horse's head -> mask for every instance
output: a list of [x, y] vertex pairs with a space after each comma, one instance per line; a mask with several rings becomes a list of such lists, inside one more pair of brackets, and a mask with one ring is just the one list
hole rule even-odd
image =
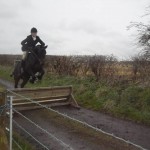
[[38, 45], [36, 47], [36, 52], [39, 58], [39, 59], [43, 61], [45, 59], [46, 53], [46, 48], [49, 46], [40, 47], [42, 46]]

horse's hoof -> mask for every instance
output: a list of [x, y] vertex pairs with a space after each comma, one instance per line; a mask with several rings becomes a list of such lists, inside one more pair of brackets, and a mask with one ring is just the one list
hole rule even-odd
[[34, 79], [30, 79], [29, 82], [33, 84], [35, 81]]
[[30, 79], [30, 83], [34, 84], [33, 83], [35, 82], [31, 80]]

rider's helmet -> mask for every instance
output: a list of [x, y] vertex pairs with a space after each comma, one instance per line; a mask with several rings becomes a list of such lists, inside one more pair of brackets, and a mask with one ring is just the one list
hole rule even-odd
[[37, 33], [37, 29], [34, 27], [31, 29], [31, 33]]

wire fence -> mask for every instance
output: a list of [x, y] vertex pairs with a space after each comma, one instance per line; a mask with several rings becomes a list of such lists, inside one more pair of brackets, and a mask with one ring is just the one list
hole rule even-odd
[[[26, 120], [32, 124], [39, 129], [45, 133], [58, 142], [60, 143], [58, 144], [62, 144], [61, 145], [69, 150], [69, 149], [72, 150], [72, 148], [61, 140], [59, 139], [55, 136], [46, 130], [44, 129], [40, 126], [25, 116], [18, 111], [14, 109], [13, 110], [14, 112], [18, 114]], [[43, 143], [38, 142], [38, 143], [44, 147], [45, 146], [41, 144]], [[19, 126], [21, 129], [21, 125], [20, 127], [18, 123], [17, 126]], [[29, 135], [33, 137], [31, 138], [34, 138], [31, 134]], [[15, 123], [17, 122], [13, 120]], [[23, 127], [22, 128], [23, 130]]]
[[[16, 113], [17, 114], [30, 123], [36, 127], [43, 132], [43, 133], [48, 135], [49, 137], [50, 138], [54, 140], [55, 141], [57, 141], [57, 144], [61, 145], [62, 149], [65, 150], [73, 150], [73, 148], [72, 147], [61, 140], [59, 139], [51, 133], [31, 120], [21, 113], [14, 108], [13, 107], [13, 103], [12, 105], [13, 99], [14, 96], [8, 96], [7, 101], [10, 103], [0, 108], [4, 108], [0, 110], [4, 111], [6, 108], [9, 109], [9, 112], [6, 113], [9, 115], [9, 128], [6, 129], [9, 131], [9, 144], [10, 148], [8, 149], [12, 150], [14, 148], [12, 148], [13, 146], [12, 141], [19, 149], [23, 149], [16, 140], [14, 140], [13, 135], [13, 130], [12, 126], [14, 125], [18, 128], [24, 132], [31, 138], [39, 144], [42, 148], [42, 149], [49, 150], [51, 149], [49, 145], [49, 147], [44, 144], [41, 142], [33, 135], [26, 129], [15, 120], [13, 118], [13, 113]], [[7, 91], [13, 94], [14, 95], [15, 95], [17, 94], [11, 91]], [[22, 97], [22, 95], [18, 95], [21, 97]], [[28, 99], [27, 97], [26, 100]]]
[[20, 150], [24, 150], [23, 149], [13, 137], [12, 140]]
[[9, 105], [7, 104], [0, 106], [0, 116], [4, 116], [3, 113], [4, 112], [6, 108], [8, 108]]
[[[18, 111], [14, 108], [12, 108], [12, 104], [13, 98], [12, 96], [9, 96], [8, 100], [9, 102], [9, 106], [7, 103], [4, 107], [3, 105], [3, 109], [9, 107], [10, 109], [9, 116], [10, 114], [10, 125], [9, 129], [10, 137], [10, 150], [12, 150], [12, 140], [16, 146], [17, 145], [19, 149], [23, 149], [13, 138], [12, 132], [13, 132], [12, 126], [11, 124], [13, 124], [19, 128], [23, 131], [40, 145], [44, 148], [43, 149], [49, 150], [50, 148], [46, 145], [41, 142], [33, 135], [22, 126], [16, 121], [12, 118], [12, 112], [14, 112], [20, 116], [28, 122], [30, 123], [40, 130], [45, 134], [47, 134], [49, 138], [51, 138], [56, 141], [57, 141], [59, 145], [61, 145], [63, 149], [68, 150], [73, 150], [73, 148], [72, 147], [61, 140], [59, 139], [51, 133], [27, 117]], [[92, 128], [92, 129], [110, 136], [126, 143], [134, 146], [140, 149], [146, 150], [144, 148], [129, 141], [127, 141], [112, 134], [105, 132], [102, 130], [98, 128], [88, 124], [89, 123], [83, 122], [81, 121], [71, 117], [65, 114], [63, 114], [45, 105], [40, 104], [39, 102], [35, 101], [32, 99], [19, 94], [14, 92], [10, 90], [7, 90], [8, 93], [14, 96], [16, 96], [20, 97], [24, 99], [40, 106], [52, 112], [56, 113], [61, 116], [68, 119], [79, 123], [87, 127]]]
[[21, 129], [23, 131], [33, 139], [40, 145], [47, 150], [49, 150], [49, 148], [47, 147], [38, 140], [24, 128], [20, 125], [19, 126], [19, 122], [18, 124], [14, 119], [13, 121], [17, 127]]

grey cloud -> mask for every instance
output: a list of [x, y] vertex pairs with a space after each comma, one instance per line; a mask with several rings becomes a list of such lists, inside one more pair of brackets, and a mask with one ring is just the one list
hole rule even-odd
[[33, 6], [32, 5], [32, 4], [30, 0], [25, 0], [27, 1], [21, 0], [17, 0], [9, 1], [11, 0], [5, 1], [7, 0], [1, 0], [0, 3], [0, 18], [5, 20], [9, 19], [13, 19], [18, 17], [21, 10], [22, 9], [27, 9]]
[[82, 32], [86, 33], [89, 37], [90, 35], [94, 36], [101, 37], [105, 39], [106, 38], [112, 38], [113, 35], [113, 38], [119, 38], [124, 35], [118, 31], [119, 32], [111, 30], [110, 29], [105, 27], [101, 25], [96, 23], [96, 22], [88, 20], [82, 20], [80, 21], [76, 21], [70, 24], [67, 24], [69, 23], [63, 21], [59, 24], [58, 28], [62, 30], [74, 32], [80, 32], [78, 33]]
[[13, 19], [17, 17], [17, 13], [15, 12], [4, 10], [1, 9], [0, 12], [0, 19], [2, 20], [3, 18], [3, 22], [4, 21], [8, 19]]
[[97, 34], [101, 33], [98, 31], [103, 31], [104, 29], [104, 27], [100, 26], [97, 25], [97, 23], [92, 21], [83, 19], [84, 20], [81, 20], [75, 21], [69, 24], [69, 22], [68, 24], [66, 20], [66, 23], [63, 19], [62, 23], [61, 21], [58, 27], [64, 30], [68, 30], [77, 32], [81, 32], [81, 31], [85, 32], [89, 34]]
[[[66, 1], [64, 4], [61, 0], [53, 1], [55, 0], [12, 0], [0, 0], [0, 40], [0, 53], [21, 53], [21, 47], [20, 42], [30, 33], [30, 28], [34, 26], [38, 28], [40, 37], [44, 40], [45, 43], [49, 45], [48, 50], [48, 54], [109, 54], [113, 53], [118, 56], [126, 56], [133, 53], [134, 48], [130, 45], [131, 39], [128, 35], [125, 30], [128, 20], [125, 22], [123, 20], [131, 16], [135, 18], [139, 11], [139, 7], [144, 13], [144, 7], [141, 6], [141, 4], [145, 5], [147, 0], [142, 0], [139, 2], [135, 0], [128, 0], [120, 2], [120, 0], [111, 0], [118, 5], [118, 7], [125, 7], [129, 9], [129, 13], [125, 11], [126, 15], [126, 18], [122, 18], [122, 17], [118, 15], [120, 22], [116, 25], [113, 18], [109, 18], [110, 16], [116, 19], [117, 11], [113, 17], [110, 13], [118, 10], [112, 10], [107, 12], [104, 17], [101, 9], [100, 11], [96, 5], [97, 3], [106, 5], [110, 0], [105, 0], [108, 2], [93, 0], [89, 1], [85, 0], [80, 1], [68, 0], [69, 6]], [[91, 11], [91, 16], [88, 9], [83, 11], [84, 6], [80, 6], [85, 4], [90, 8], [97, 8], [98, 13], [92, 13], [96, 10]], [[122, 2], [126, 4], [125, 6], [121, 6]], [[114, 9], [115, 5], [108, 9]], [[98, 14], [96, 18], [94, 14]], [[132, 10], [137, 13], [132, 13]], [[82, 12], [82, 17], [79, 16]], [[101, 18], [101, 20], [97, 19]]]

